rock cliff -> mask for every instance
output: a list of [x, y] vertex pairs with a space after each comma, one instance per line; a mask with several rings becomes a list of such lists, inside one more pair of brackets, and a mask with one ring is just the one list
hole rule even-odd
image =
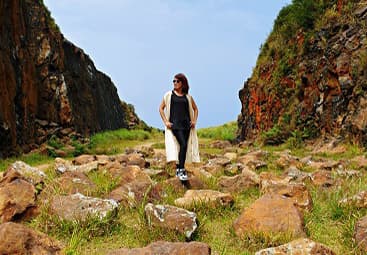
[[[140, 122], [135, 113], [126, 111], [134, 109], [119, 100], [116, 88], [109, 77], [97, 70], [89, 56], [71, 42], [65, 39], [49, 13], [42, 0], [5, 0], [0, 2], [0, 146], [0, 158], [18, 152], [31, 150], [47, 140], [52, 135], [69, 135], [74, 132], [75, 134], [86, 135], [103, 130], [129, 127]], [[130, 121], [129, 116], [135, 118]]]
[[347, 1], [343, 0], [321, 1], [293, 0], [291, 4], [282, 9], [274, 23], [274, 27], [267, 40], [262, 46], [257, 62], [251, 77], [244, 83], [244, 87], [238, 92], [242, 105], [241, 113], [238, 118], [239, 134], [239, 141], [254, 138], [261, 134], [265, 136], [265, 142], [274, 144], [283, 142], [291, 136], [296, 136], [301, 139], [312, 138], [330, 134], [334, 136], [346, 137], [367, 146], [367, 37], [367, 3], [363, 1]]

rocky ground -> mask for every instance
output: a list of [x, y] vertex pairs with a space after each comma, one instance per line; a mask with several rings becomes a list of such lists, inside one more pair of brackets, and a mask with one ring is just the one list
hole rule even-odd
[[[33, 167], [19, 161], [14, 162], [1, 174], [0, 187], [0, 254], [199, 254], [362, 254], [367, 251], [367, 221], [363, 208], [367, 207], [367, 183], [364, 173], [367, 163], [363, 150], [350, 151], [349, 147], [332, 142], [312, 145], [300, 153], [282, 148], [261, 148], [251, 144], [232, 145], [224, 140], [201, 145], [202, 164], [188, 165], [189, 181], [182, 183], [173, 176], [174, 168], [165, 162], [164, 150], [146, 146], [140, 146], [118, 155], [82, 155], [70, 160], [56, 158], [53, 164]], [[354, 215], [353, 221], [345, 219]]]

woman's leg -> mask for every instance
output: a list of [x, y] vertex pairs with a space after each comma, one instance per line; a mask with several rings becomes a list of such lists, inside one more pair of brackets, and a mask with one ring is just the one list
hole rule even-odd
[[172, 130], [172, 131], [178, 142], [180, 146], [179, 157], [179, 163], [178, 168], [180, 169], [184, 169], [185, 162], [187, 150], [187, 145], [190, 132], [190, 130]]

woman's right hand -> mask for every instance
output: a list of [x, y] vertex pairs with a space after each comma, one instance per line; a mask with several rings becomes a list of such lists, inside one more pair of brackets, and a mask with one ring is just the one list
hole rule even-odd
[[168, 129], [171, 129], [172, 127], [172, 123], [168, 121], [167, 122], [166, 120], [165, 125]]

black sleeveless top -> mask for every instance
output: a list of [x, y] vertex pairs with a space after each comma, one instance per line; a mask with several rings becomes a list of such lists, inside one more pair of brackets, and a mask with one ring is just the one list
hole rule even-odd
[[180, 96], [176, 95], [174, 91], [172, 91], [172, 93], [170, 105], [170, 116], [169, 120], [172, 124], [172, 129], [176, 130], [183, 129], [190, 129], [190, 122], [189, 107], [189, 103], [187, 98], [186, 95]]

